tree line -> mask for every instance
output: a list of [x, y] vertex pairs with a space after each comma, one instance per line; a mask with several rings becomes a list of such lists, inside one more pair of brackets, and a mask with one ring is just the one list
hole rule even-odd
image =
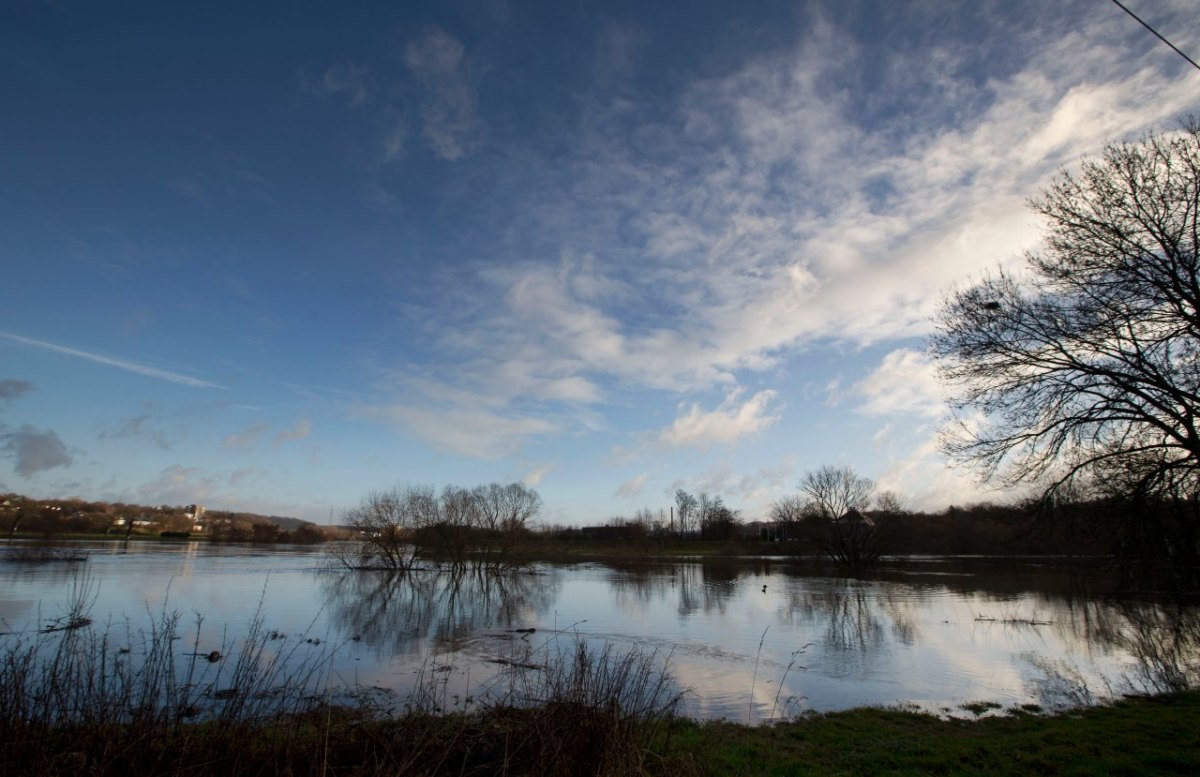
[[340, 544], [334, 548], [335, 557], [342, 566], [361, 569], [377, 568], [398, 571], [411, 570], [423, 559], [436, 559], [454, 564], [505, 564], [510, 562], [516, 545], [529, 532], [531, 523], [542, 509], [542, 499], [536, 490], [522, 483], [493, 483], [468, 488], [448, 484], [439, 491], [431, 485], [407, 485], [368, 494], [357, 507], [345, 513], [345, 525], [357, 534], [354, 540]]

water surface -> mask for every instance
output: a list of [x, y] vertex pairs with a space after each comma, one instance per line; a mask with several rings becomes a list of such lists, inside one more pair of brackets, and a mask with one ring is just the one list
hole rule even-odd
[[[1086, 581], [1045, 560], [923, 559], [891, 562], [867, 579], [844, 578], [818, 565], [781, 559], [723, 562], [538, 565], [506, 576], [426, 570], [402, 578], [377, 572], [330, 573], [320, 548], [225, 545], [195, 543], [88, 543], [85, 564], [0, 562], [0, 640], [18, 639], [62, 618], [81, 571], [86, 572], [94, 629], [135, 630], [163, 611], [180, 611], [183, 644], [230, 653], [257, 612], [289, 658], [329, 657], [329, 682], [407, 693], [419, 679], [436, 675], [449, 705], [480, 693], [501, 693], [515, 667], [534, 666], [577, 641], [653, 653], [666, 663], [684, 695], [683, 712], [696, 717], [758, 722], [810, 710], [826, 711], [866, 705], [910, 705], [942, 714], [968, 715], [962, 705], [977, 701], [1054, 708], [1093, 701], [1121, 692], [1169, 690], [1197, 680], [1200, 645], [1198, 610], [1087, 595]], [[23, 545], [0, 545], [0, 555]]]

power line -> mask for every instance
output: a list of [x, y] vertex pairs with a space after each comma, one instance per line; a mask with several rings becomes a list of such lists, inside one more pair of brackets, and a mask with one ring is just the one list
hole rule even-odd
[[1124, 11], [1177, 53], [1196, 69], [1200, 71], [1200, 65], [1139, 17], [1133, 12], [1118, 0], [1112, 0], [1112, 2]]

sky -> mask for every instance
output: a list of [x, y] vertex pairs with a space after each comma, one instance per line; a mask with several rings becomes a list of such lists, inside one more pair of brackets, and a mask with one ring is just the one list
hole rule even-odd
[[[811, 469], [846, 464], [919, 510], [1007, 497], [937, 452], [948, 406], [925, 346], [943, 295], [1037, 247], [1041, 225], [1026, 203], [1057, 173], [1112, 142], [1170, 129], [1200, 107], [1200, 73], [1108, 0], [600, 3], [443, 0], [439, 2], [119, 3], [16, 1], [0, 10], [0, 491], [148, 504], [191, 504], [335, 522], [367, 492], [399, 485], [525, 481], [543, 495], [547, 523], [582, 524], [670, 505], [676, 488], [719, 494], [747, 520], [759, 519]], [[1191, 0], [1128, 0], [1129, 7], [1195, 59], [1200, 57], [1200, 19]]]

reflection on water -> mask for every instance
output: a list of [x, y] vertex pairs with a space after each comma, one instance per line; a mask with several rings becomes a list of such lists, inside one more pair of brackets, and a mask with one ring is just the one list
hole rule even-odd
[[867, 588], [856, 581], [837, 581], [832, 584], [804, 590], [791, 594], [783, 616], [794, 623], [796, 619], [820, 627], [822, 643], [833, 651], [871, 652], [880, 650], [884, 646], [885, 636], [876, 601]]
[[[261, 598], [267, 626], [303, 646], [305, 638], [338, 646], [332, 675], [344, 682], [406, 692], [423, 673], [439, 671], [445, 687], [464, 697], [496, 685], [515, 667], [541, 667], [548, 652], [576, 645], [633, 647], [667, 657], [680, 686], [691, 689], [682, 710], [690, 715], [762, 721], [784, 709], [835, 709], [870, 704], [913, 703], [928, 710], [961, 714], [960, 704], [980, 700], [1051, 707], [1089, 702], [1115, 692], [1175, 690], [1200, 683], [1200, 611], [1194, 606], [1111, 600], [1089, 596], [1072, 572], [1044, 564], [930, 559], [894, 564], [865, 579], [840, 578], [833, 571], [769, 558], [746, 562], [543, 565], [503, 576], [482, 571], [426, 570], [408, 574], [321, 571], [320, 557], [310, 551], [146, 544], [126, 551], [100, 544], [93, 546], [86, 566], [99, 591], [92, 616], [98, 624], [138, 618], [162, 606], [203, 613], [207, 623], [235, 631], [248, 622]], [[0, 632], [29, 630], [63, 603], [75, 573], [65, 565], [0, 562]]]
[[494, 574], [480, 568], [422, 571], [407, 573], [369, 571], [332, 573], [321, 577], [321, 587], [334, 624], [354, 641], [362, 641], [379, 657], [420, 655], [432, 648], [439, 652], [452, 652], [480, 631], [517, 628], [549, 607], [556, 595], [555, 574], [515, 572]]
[[1197, 607], [1174, 603], [1156, 605], [1143, 602], [1108, 602], [1083, 601], [1071, 603], [1066, 627], [1073, 637], [1097, 649], [1126, 654], [1131, 658], [1125, 673], [1121, 676], [1122, 690], [1155, 693], [1183, 690], [1200, 686], [1200, 611]]

